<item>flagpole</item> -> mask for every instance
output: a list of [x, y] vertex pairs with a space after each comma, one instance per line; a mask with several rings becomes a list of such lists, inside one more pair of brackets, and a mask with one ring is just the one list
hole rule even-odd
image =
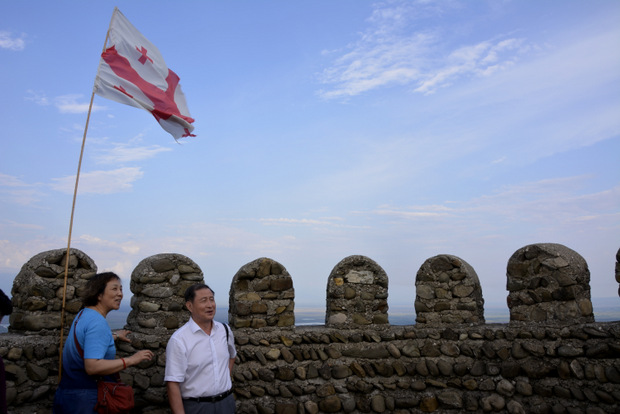
[[[58, 383], [59, 385], [62, 375], [62, 362], [64, 335], [65, 314], [66, 296], [69, 264], [70, 260], [70, 251], [73, 225], [78, 186], [81, 167], [90, 117], [92, 110], [96, 87], [96, 83], [97, 75], [96, 75], [91, 96], [84, 130], [75, 182], [69, 228], [66, 255], [65, 260], [63, 298], [61, 312], [60, 347], [59, 348], [59, 360]], [[115, 7], [106, 35], [102, 52], [105, 52], [112, 23], [118, 7]]]

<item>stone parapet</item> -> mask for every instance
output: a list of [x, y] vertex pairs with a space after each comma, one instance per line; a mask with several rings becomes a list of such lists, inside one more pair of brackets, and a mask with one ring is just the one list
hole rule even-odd
[[[472, 412], [543, 413], [559, 412], [615, 413], [620, 411], [620, 322], [571, 325], [567, 328], [555, 325], [517, 326], [504, 324], [452, 327], [391, 326], [381, 330], [354, 329], [346, 330], [315, 326], [235, 330], [238, 355], [233, 373], [233, 384], [238, 414], [371, 413], [417, 413], [426, 412], [449, 413]], [[50, 336], [27, 336], [8, 334], [0, 336], [0, 354], [5, 361], [7, 376], [7, 393], [12, 413], [51, 413], [51, 403], [56, 384], [58, 346]], [[131, 344], [119, 345], [119, 357], [127, 356], [139, 349], [151, 349], [157, 356], [153, 361], [125, 370], [122, 379], [135, 388], [137, 412], [169, 413], [164, 383], [166, 336], [136, 334]]]
[[469, 264], [456, 256], [448, 255], [438, 255], [425, 261], [417, 273], [416, 278], [416, 298], [415, 302], [416, 320], [417, 324], [479, 324], [484, 323], [484, 301], [480, 284], [477, 274]]
[[620, 323], [584, 324], [562, 329], [556, 326], [514, 327], [501, 324], [471, 327], [423, 328], [412, 326], [390, 327], [384, 330], [344, 330], [321, 327], [298, 327], [292, 332], [239, 330], [235, 332], [239, 353], [234, 373], [234, 384], [238, 413], [254, 414], [339, 412], [350, 413], [488, 412], [531, 413], [572, 412], [596, 412], [615, 413], [620, 409]]
[[328, 278], [326, 292], [326, 325], [335, 328], [368, 327], [372, 326], [376, 328], [388, 325], [388, 278], [386, 273], [378, 264], [368, 257], [355, 255], [344, 259], [335, 266]]
[[[426, 260], [416, 275], [416, 325], [394, 327], [387, 322], [388, 276], [378, 264], [364, 256], [349, 256], [336, 265], [327, 279], [326, 325], [294, 326], [294, 281], [283, 265], [269, 258], [261, 258], [242, 266], [232, 280], [229, 296], [229, 321], [234, 332], [238, 353], [233, 373], [234, 393], [239, 414], [392, 413], [424, 413], [501, 412], [512, 413], [620, 413], [620, 322], [595, 323], [591, 305], [588, 266], [580, 255], [562, 245], [542, 244], [520, 248], [507, 263], [507, 301], [512, 316], [509, 324], [485, 324], [482, 289], [474, 269], [458, 256], [440, 255]], [[9, 333], [0, 335], [0, 355], [5, 360], [9, 414], [49, 414], [58, 376], [59, 330], [48, 324], [50, 314], [56, 311], [63, 254], [60, 249], [33, 256], [15, 279], [13, 290], [14, 314]], [[157, 358], [122, 371], [122, 379], [135, 388], [137, 413], [169, 413], [164, 379], [166, 346], [172, 332], [190, 317], [182, 302], [186, 287], [203, 281], [203, 272], [192, 260], [180, 254], [166, 253], [143, 259], [131, 275], [132, 309], [127, 322], [133, 332], [131, 343], [117, 343], [117, 357], [126, 357], [141, 349], [151, 349]], [[69, 303], [74, 303], [86, 280], [96, 272], [95, 264], [82, 252], [71, 251]], [[31, 307], [39, 297], [50, 298], [47, 307]]]
[[[57, 249], [37, 254], [26, 263], [15, 278], [11, 292], [14, 309], [9, 319], [10, 323], [10, 330], [16, 332], [36, 332], [40, 334], [50, 333], [55, 334], [55, 330], [61, 328], [61, 314], [65, 283], [65, 272], [67, 257], [67, 249]], [[97, 267], [92, 259], [80, 250], [71, 249], [69, 258], [65, 304], [65, 321], [70, 324], [82, 305], [80, 294], [89, 279], [97, 273]]]
[[507, 301], [510, 312], [510, 323], [529, 323], [533, 322], [564, 323], [585, 323], [594, 321], [593, 310], [590, 293], [590, 273], [585, 259], [574, 251], [560, 244], [543, 243], [526, 246], [516, 251], [508, 261], [507, 272], [507, 289], [509, 293]]
[[294, 326], [295, 321], [294, 310], [294, 301], [295, 297], [292, 278], [284, 266], [270, 258], [259, 258], [241, 267], [233, 278], [229, 295], [229, 306], [228, 319], [231, 326], [235, 328], [248, 328], [258, 329], [273, 325], [281, 328]]
[[203, 273], [199, 266], [186, 256], [174, 253], [162, 253], [147, 258], [141, 261], [131, 274], [130, 288], [133, 294], [131, 301], [132, 309], [127, 318], [127, 327], [134, 332], [140, 332], [152, 335], [156, 333], [170, 334], [189, 320], [189, 314], [184, 308], [184, 294], [187, 287], [204, 281]]

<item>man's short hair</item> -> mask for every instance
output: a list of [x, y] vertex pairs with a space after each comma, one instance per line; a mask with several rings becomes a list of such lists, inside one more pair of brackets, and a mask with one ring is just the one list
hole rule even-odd
[[215, 292], [207, 285], [203, 283], [199, 283], [189, 286], [186, 290], [184, 295], [185, 301], [186, 302], [193, 302], [195, 298], [196, 294], [196, 291], [203, 289], [209, 289], [214, 294]]

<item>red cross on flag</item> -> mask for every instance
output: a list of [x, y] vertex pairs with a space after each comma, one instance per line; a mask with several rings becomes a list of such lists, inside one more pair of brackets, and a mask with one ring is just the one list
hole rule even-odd
[[147, 110], [153, 115], [162, 127], [176, 139], [192, 135], [194, 119], [190, 116], [186, 101], [179, 82], [180, 78], [173, 71], [168, 69], [159, 50], [142, 35], [116, 7], [110, 25], [106, 49], [102, 54], [95, 82], [95, 92], [102, 97], [118, 102]]

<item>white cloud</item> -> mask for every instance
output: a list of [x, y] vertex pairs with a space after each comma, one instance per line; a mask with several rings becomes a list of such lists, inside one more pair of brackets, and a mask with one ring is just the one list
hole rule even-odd
[[484, 41], [477, 44], [464, 46], [452, 52], [445, 59], [446, 64], [430, 68], [420, 76], [421, 79], [414, 91], [424, 93], [433, 93], [439, 88], [447, 86], [461, 78], [469, 75], [488, 76], [498, 71], [512, 66], [520, 54], [529, 49], [523, 39], [512, 38], [498, 41]]
[[268, 237], [260, 232], [256, 232], [244, 227], [206, 222], [195, 222], [187, 224], [174, 225], [175, 234], [158, 241], [161, 245], [159, 247], [160, 251], [170, 250], [184, 252], [189, 256], [207, 256], [225, 254], [235, 254], [240, 256], [255, 255], [278, 254], [285, 250], [293, 248], [290, 239], [285, 236], [276, 235], [272, 237]]
[[31, 101], [38, 105], [43, 106], [45, 106], [50, 105], [50, 101], [44, 92], [31, 90], [27, 90], [27, 96], [24, 98], [28, 101]]
[[119, 253], [131, 255], [136, 255], [140, 253], [141, 247], [139, 243], [135, 241], [129, 241], [117, 242], [109, 240], [105, 240], [95, 236], [89, 235], [82, 235], [78, 238], [85, 243], [94, 250], [106, 249], [118, 251]]
[[97, 162], [103, 164], [108, 164], [132, 162], [145, 160], [155, 157], [158, 153], [171, 151], [172, 149], [157, 145], [145, 146], [132, 146], [131, 144], [115, 143], [112, 148], [103, 150], [98, 150], [96, 155], [94, 157]]
[[23, 187], [27, 185], [27, 184], [22, 181], [22, 180], [14, 176], [11, 176], [6, 174], [0, 173], [0, 186], [9, 187]]
[[320, 220], [310, 219], [278, 218], [263, 218], [258, 220], [264, 224], [290, 224], [313, 225], [324, 225], [329, 224], [329, 222]]
[[463, 224], [467, 224], [464, 228], [474, 228], [490, 234], [505, 231], [505, 225], [527, 225], [539, 231], [552, 224], [556, 226], [556, 231], [569, 233], [575, 224], [597, 221], [601, 223], [611, 222], [620, 215], [620, 185], [603, 191], [585, 194], [580, 194], [590, 177], [579, 176], [542, 180], [503, 187], [495, 193], [457, 202], [453, 201], [438, 205], [402, 206], [382, 206], [372, 211], [372, 214], [410, 221], [414, 220], [425, 225], [435, 225], [424, 220], [431, 218], [438, 218], [446, 225], [457, 228]]
[[51, 237], [38, 235], [34, 237], [27, 237], [22, 240], [20, 236], [24, 233], [22, 228], [19, 237], [11, 236], [4, 240], [0, 239], [0, 272], [17, 274], [22, 266], [35, 255], [41, 252], [61, 248], [66, 248], [67, 242], [66, 238]]
[[7, 31], [0, 31], [0, 48], [15, 51], [20, 51], [24, 50], [25, 46], [25, 42], [23, 33], [21, 36], [16, 36], [11, 33]]
[[405, 208], [385, 206], [380, 207], [373, 211], [373, 213], [382, 216], [388, 216], [405, 219], [424, 219], [434, 217], [443, 217], [450, 216], [454, 209], [446, 206], [438, 205], [430, 205], [428, 206], [416, 206]]
[[[143, 171], [137, 167], [126, 167], [113, 170], [103, 171], [104, 170], [81, 173], [78, 188], [78, 193], [107, 194], [130, 191], [134, 182], [143, 177]], [[73, 194], [75, 184], [75, 176], [67, 176], [65, 177], [52, 179], [52, 189], [68, 194]]]
[[431, 43], [431, 36], [426, 34], [418, 34], [408, 38], [388, 38], [376, 43], [374, 39], [363, 38], [353, 49], [341, 57], [336, 59], [332, 67], [325, 69], [321, 75], [321, 80], [324, 84], [333, 85], [333, 87], [319, 91], [319, 95], [328, 99], [342, 97], [354, 96], [379, 87], [397, 84], [407, 84], [420, 78], [420, 69], [417, 63]]
[[19, 229], [28, 230], [43, 230], [44, 228], [43, 226], [36, 224], [25, 223], [21, 223], [10, 220], [6, 220], [5, 223], [6, 223], [6, 227], [10, 227]]
[[0, 193], [5, 201], [6, 201], [21, 205], [30, 205], [34, 204], [41, 199], [42, 195], [41, 191], [39, 189], [40, 185], [36, 184], [29, 184], [17, 177], [0, 173]]
[[16, 271], [31, 257], [26, 252], [26, 254], [19, 248], [14, 244], [8, 240], [4, 240], [0, 239], [0, 270], [3, 272], [12, 271]]
[[[57, 108], [61, 113], [72, 114], [78, 114], [87, 113], [89, 108], [89, 102], [87, 101], [80, 102], [84, 95], [78, 94], [68, 94], [66, 95], [60, 96], [54, 99], [54, 103]], [[92, 110], [95, 111], [105, 109], [105, 106], [99, 106], [93, 103]]]
[[373, 89], [395, 85], [412, 85], [414, 91], [426, 94], [432, 93], [440, 88], [448, 86], [464, 76], [486, 76], [512, 65], [520, 55], [529, 49], [523, 39], [498, 37], [467, 45], [461, 45], [452, 50], [448, 48], [444, 33], [434, 28], [418, 29], [418, 22], [426, 17], [435, 17], [444, 12], [436, 4], [426, 3], [389, 2], [378, 4], [369, 20], [369, 26], [356, 42], [348, 47], [345, 54], [335, 59], [331, 67], [325, 69], [321, 75], [321, 82], [331, 86], [318, 92], [325, 99], [354, 96]]
[[299, 228], [301, 226], [305, 228], [309, 228], [312, 230], [318, 230], [342, 228], [354, 229], [365, 228], [362, 226], [346, 224], [344, 219], [340, 217], [321, 217], [317, 219], [309, 218], [285, 218], [281, 217], [279, 218], [259, 218], [257, 221], [266, 226], [278, 226], [295, 227]]

